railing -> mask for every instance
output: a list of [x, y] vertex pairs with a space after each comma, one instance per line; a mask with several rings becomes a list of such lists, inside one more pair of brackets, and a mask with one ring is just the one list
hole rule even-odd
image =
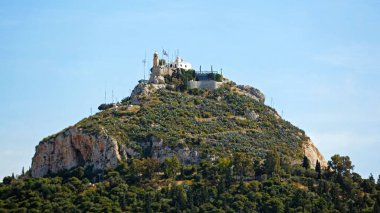
[[196, 79], [201, 80], [201, 81], [204, 80], [215, 80], [217, 74], [219, 74], [218, 72], [214, 71], [201, 71], [199, 72], [195, 72]]

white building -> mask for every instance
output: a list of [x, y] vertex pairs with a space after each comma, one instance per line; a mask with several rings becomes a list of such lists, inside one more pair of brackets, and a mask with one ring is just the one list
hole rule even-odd
[[188, 69], [192, 69], [192, 67], [191, 63], [184, 61], [181, 57], [177, 56], [176, 60], [172, 62], [167, 64], [166, 67], [171, 68], [175, 68], [173, 69], [177, 68]]

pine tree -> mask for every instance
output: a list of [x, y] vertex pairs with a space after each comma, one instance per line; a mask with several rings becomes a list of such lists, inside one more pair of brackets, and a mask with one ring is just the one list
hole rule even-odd
[[121, 205], [120, 205], [122, 210], [125, 211], [126, 211], [127, 204], [126, 199], [125, 193], [123, 193], [121, 200]]
[[304, 155], [303, 162], [302, 166], [306, 169], [309, 169], [310, 167], [310, 162], [306, 155]]
[[375, 184], [375, 180], [372, 173], [370, 173], [370, 175], [368, 179], [370, 180], [368, 181], [370, 181], [374, 184]]
[[280, 159], [276, 151], [274, 150], [270, 150], [272, 151], [268, 152], [267, 157], [265, 163], [265, 170], [268, 175], [275, 176], [279, 174], [280, 170]]
[[177, 156], [173, 156], [172, 158], [167, 158], [165, 159], [163, 164], [164, 168], [164, 172], [167, 177], [170, 178], [174, 178], [179, 170], [181, 165], [180, 164], [179, 160], [178, 160]]
[[153, 212], [151, 207], [152, 201], [152, 194], [150, 193], [146, 193], [144, 197], [145, 207], [145, 212]]
[[335, 172], [339, 173], [343, 175], [349, 176], [354, 167], [349, 157], [347, 156], [341, 156], [337, 154], [331, 157], [331, 161], [328, 162], [329, 167]]
[[380, 206], [377, 200], [376, 201], [374, 205], [373, 210], [372, 212], [375, 213], [380, 213]]
[[318, 175], [318, 179], [322, 178], [321, 177], [321, 166], [319, 161], [317, 160], [315, 168], [315, 172], [316, 171]]
[[22, 173], [21, 173], [23, 177], [25, 175], [24, 168], [23, 166], [22, 168]]
[[241, 153], [236, 153], [234, 156], [233, 161], [234, 169], [236, 173], [237, 176], [240, 177], [241, 182], [245, 176], [252, 171], [252, 167], [253, 168], [251, 159], [246, 156], [245, 154]]

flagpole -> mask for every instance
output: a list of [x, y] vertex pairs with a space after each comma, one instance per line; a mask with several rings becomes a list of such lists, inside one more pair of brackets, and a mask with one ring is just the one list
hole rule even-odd
[[165, 55], [166, 56], [168, 61], [166, 62], [169, 63], [169, 54], [164, 48], [162, 51], [163, 55], [163, 59]]

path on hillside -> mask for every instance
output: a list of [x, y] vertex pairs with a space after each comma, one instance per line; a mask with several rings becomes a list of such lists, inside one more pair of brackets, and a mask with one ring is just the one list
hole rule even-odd
[[231, 130], [219, 132], [212, 133], [206, 134], [192, 134], [193, 137], [206, 136], [210, 136], [222, 134], [237, 133], [245, 133], [249, 131], [253, 131], [258, 133], [262, 133], [262, 131], [260, 130], [258, 130], [254, 128], [247, 128], [247, 129]]

